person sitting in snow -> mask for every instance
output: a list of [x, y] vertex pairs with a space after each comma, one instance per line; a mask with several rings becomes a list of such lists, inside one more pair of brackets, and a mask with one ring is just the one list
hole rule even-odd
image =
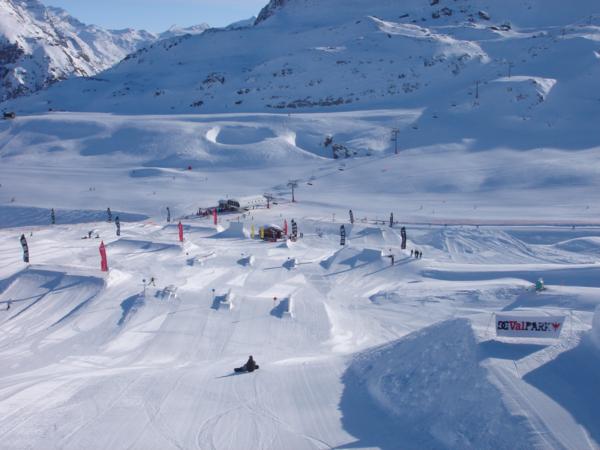
[[239, 368], [235, 368], [235, 372], [252, 372], [257, 369], [259, 368], [259, 367], [254, 360], [252, 356], [249, 356], [249, 358], [246, 364]]

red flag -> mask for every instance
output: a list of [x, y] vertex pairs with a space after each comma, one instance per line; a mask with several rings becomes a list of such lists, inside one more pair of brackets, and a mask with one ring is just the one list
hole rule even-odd
[[218, 219], [217, 213], [217, 209], [215, 209], [217, 208], [213, 209], [213, 218], [214, 224], [216, 227]]
[[102, 241], [100, 245], [99, 250], [101, 257], [101, 271], [106, 272], [108, 271], [108, 267], [106, 250], [103, 241]]
[[287, 236], [288, 232], [288, 224], [286, 219], [284, 219], [284, 235]]
[[182, 242], [184, 241], [183, 226], [181, 222], [179, 222], [178, 225], [179, 237], [179, 241]]

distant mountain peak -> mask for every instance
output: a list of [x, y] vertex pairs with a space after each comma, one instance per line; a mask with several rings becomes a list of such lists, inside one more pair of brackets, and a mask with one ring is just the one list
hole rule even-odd
[[72, 76], [92, 76], [115, 65], [129, 54], [158, 40], [186, 34], [198, 34], [210, 27], [206, 24], [185, 28], [172, 27], [168, 32], [157, 34], [129, 28], [122, 30], [108, 30], [98, 26], [84, 24], [61, 8], [45, 6], [37, 0], [0, 0], [0, 101], [30, 94]]
[[275, 14], [278, 9], [282, 8], [285, 4], [289, 2], [289, 0], [271, 0], [260, 12], [258, 16], [255, 21], [255, 25], [260, 23], [266, 20]]

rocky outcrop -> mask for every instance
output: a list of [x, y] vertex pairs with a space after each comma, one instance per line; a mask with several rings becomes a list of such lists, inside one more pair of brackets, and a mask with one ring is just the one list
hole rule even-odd
[[255, 26], [256, 25], [266, 20], [275, 14], [275, 12], [286, 4], [290, 0], [270, 0], [269, 4], [266, 5], [260, 12], [255, 22]]

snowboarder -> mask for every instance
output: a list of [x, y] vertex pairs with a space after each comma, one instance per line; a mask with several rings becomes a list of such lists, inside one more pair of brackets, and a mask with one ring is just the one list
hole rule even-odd
[[8, 301], [7, 304], [6, 311], [10, 310], [11, 305], [11, 301]]
[[252, 356], [249, 356], [249, 358], [245, 365], [242, 366], [234, 369], [234, 372], [238, 373], [247, 372], [252, 372], [255, 370], [259, 369], [259, 365], [257, 365]]
[[542, 279], [541, 277], [536, 281], [535, 286], [535, 291], [538, 292], [539, 292], [545, 289], [543, 277]]
[[112, 220], [112, 213], [110, 208], [111, 207], [107, 208], [107, 221], [110, 223]]

